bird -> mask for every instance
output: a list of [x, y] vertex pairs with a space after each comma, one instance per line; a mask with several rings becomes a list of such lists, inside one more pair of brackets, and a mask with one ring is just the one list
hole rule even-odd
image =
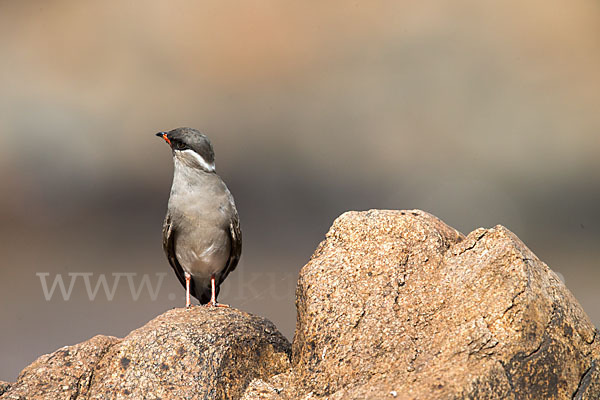
[[208, 137], [196, 129], [185, 127], [155, 134], [165, 140], [172, 150], [174, 169], [172, 184], [162, 231], [164, 252], [177, 277], [186, 290], [186, 309], [191, 307], [190, 295], [196, 298], [203, 305], [217, 307], [228, 307], [228, 305], [217, 303], [220, 286], [225, 279], [236, 267], [240, 259], [242, 247], [242, 236], [239, 217], [233, 196], [224, 182], [215, 170], [215, 159], [212, 145]]

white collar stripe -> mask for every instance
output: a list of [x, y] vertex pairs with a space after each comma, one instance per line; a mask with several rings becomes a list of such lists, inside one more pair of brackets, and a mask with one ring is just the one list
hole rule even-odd
[[200, 155], [194, 151], [189, 149], [188, 149], [181, 151], [187, 155], [191, 155], [202, 167], [204, 169], [210, 172], [216, 171], [215, 170], [215, 165], [213, 161], [213, 163], [209, 163]]

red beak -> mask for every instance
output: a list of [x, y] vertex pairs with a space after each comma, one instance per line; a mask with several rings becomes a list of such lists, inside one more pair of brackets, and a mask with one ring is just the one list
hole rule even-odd
[[168, 137], [167, 138], [167, 134], [163, 132], [160, 132], [155, 135], [161, 137], [170, 145], [171, 145], [171, 143]]

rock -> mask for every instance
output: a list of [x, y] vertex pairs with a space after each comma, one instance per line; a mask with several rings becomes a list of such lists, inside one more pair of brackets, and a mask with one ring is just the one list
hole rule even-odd
[[67, 399], [159, 398], [273, 400], [308, 399], [600, 399], [600, 349], [598, 333], [576, 300], [552, 271], [506, 228], [477, 229], [466, 237], [426, 212], [373, 210], [366, 212], [348, 212], [339, 217], [300, 274], [297, 290], [297, 327], [292, 347], [269, 321], [232, 309], [195, 308], [170, 310], [122, 339], [99, 335], [79, 345], [66, 347], [41, 357], [23, 371], [15, 384], [0, 383], [0, 399], [42, 398]]
[[78, 345], [63, 348], [49, 355], [42, 356], [22, 372], [17, 381], [0, 399], [40, 397], [58, 399], [70, 399], [145, 398], [149, 399], [170, 398], [230, 399], [239, 397], [252, 379], [259, 378], [266, 379], [289, 368], [290, 344], [277, 330], [273, 324], [265, 319], [233, 309], [195, 307], [191, 309], [176, 309], [166, 312], [130, 334], [122, 340], [103, 336], [98, 336]]
[[114, 337], [98, 335], [82, 343], [72, 346], [66, 346], [52, 353], [41, 356], [21, 372], [16, 383], [11, 385], [0, 397], [1, 400], [8, 399], [42, 398], [55, 399], [76, 399], [82, 391], [85, 391], [90, 382], [99, 361], [119, 339]]
[[230, 399], [240, 395], [253, 378], [266, 378], [287, 369], [289, 365], [289, 343], [268, 320], [235, 310], [219, 308], [194, 307], [190, 310], [178, 309], [167, 312], [129, 335], [112, 349], [100, 363], [96, 374], [97, 380], [92, 386], [88, 396], [92, 399], [127, 395], [133, 398], [151, 397], [160, 398], [187, 398]]
[[10, 383], [4, 381], [0, 381], [0, 395], [1, 395], [10, 389], [11, 385]]
[[393, 211], [373, 210], [366, 212], [348, 212], [339, 217], [300, 274], [297, 290], [297, 324], [290, 370], [273, 378], [254, 380], [245, 392], [244, 399], [302, 399], [316, 398], [343, 399], [448, 399], [452, 398], [521, 399], [600, 399], [600, 352], [596, 330], [578, 303], [554, 273], [512, 233], [501, 225], [491, 229], [478, 229], [465, 237], [436, 218], [422, 211]]

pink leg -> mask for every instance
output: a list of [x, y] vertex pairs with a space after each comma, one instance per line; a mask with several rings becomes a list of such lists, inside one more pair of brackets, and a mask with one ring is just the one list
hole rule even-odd
[[229, 306], [230, 305], [217, 303], [216, 298], [216, 289], [215, 278], [214, 273], [211, 277], [211, 300], [205, 305], [208, 307], [218, 307], [229, 308]]
[[211, 277], [211, 298], [210, 302], [213, 304], [216, 304], [216, 291], [215, 278], [214, 273]]
[[191, 307], [190, 294], [190, 284], [191, 276], [189, 273], [185, 272], [186, 288], [186, 308], [190, 308]]

